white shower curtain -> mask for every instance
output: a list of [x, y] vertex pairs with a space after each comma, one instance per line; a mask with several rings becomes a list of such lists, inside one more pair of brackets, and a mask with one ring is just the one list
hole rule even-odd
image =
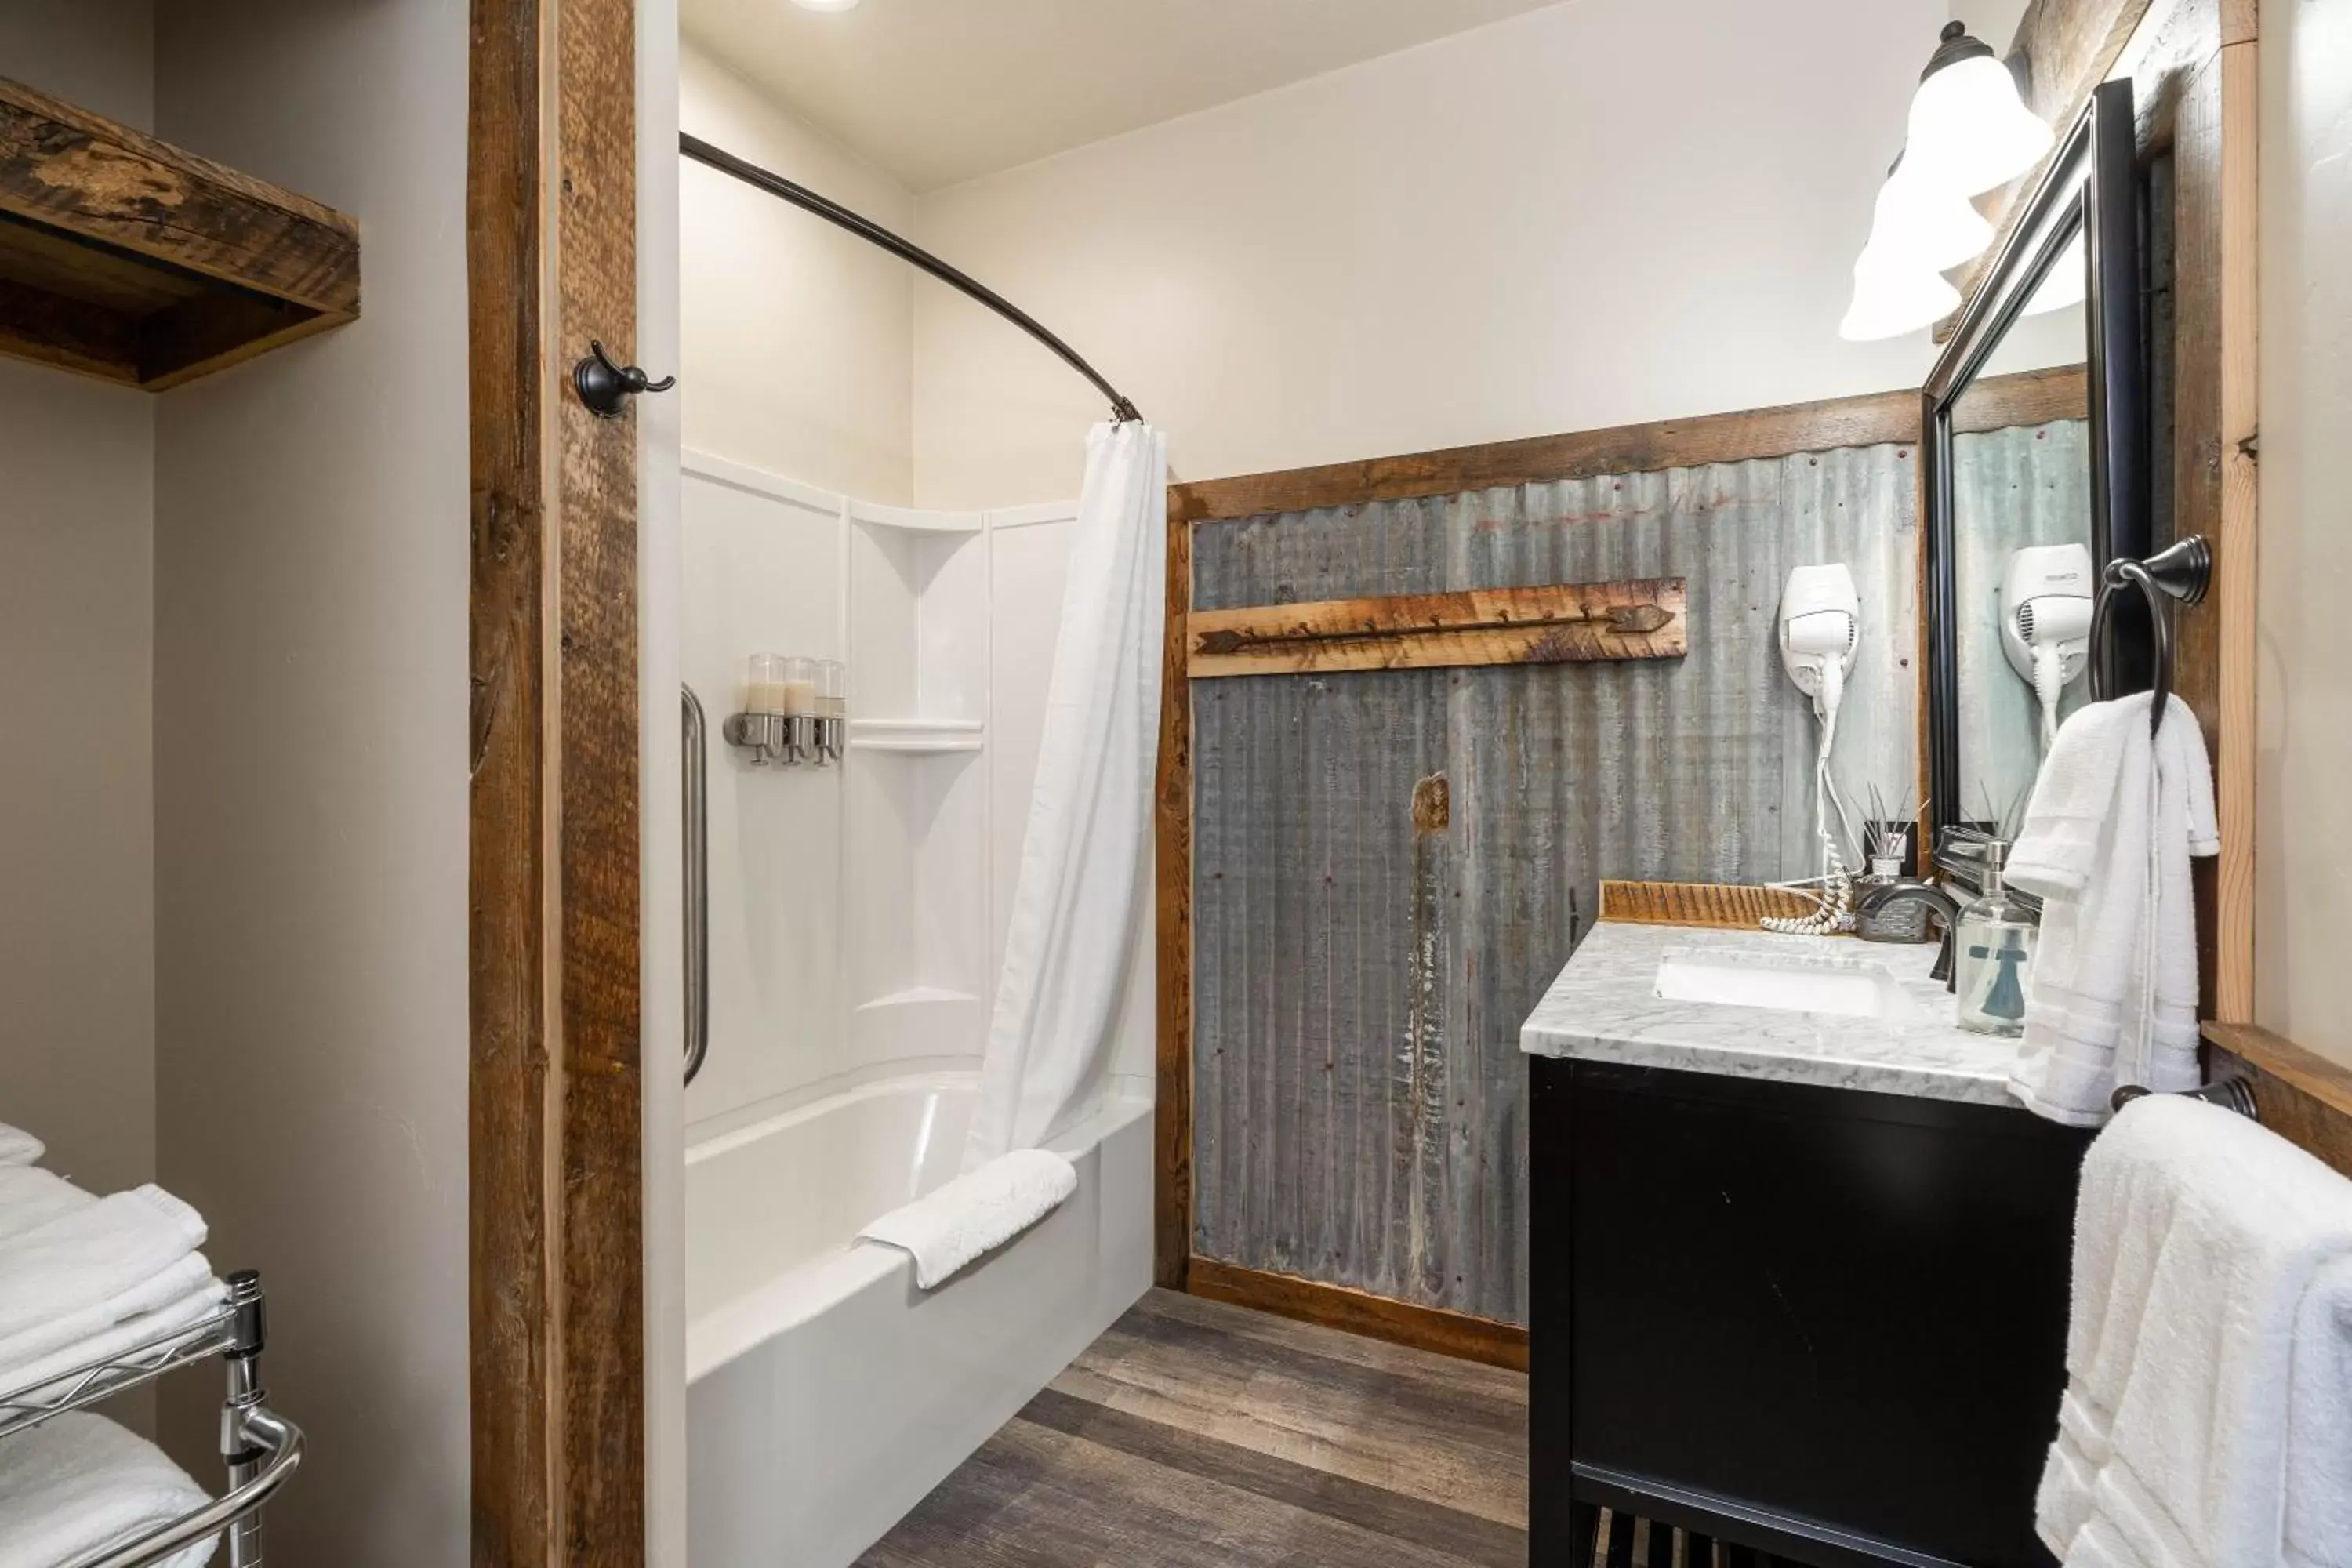
[[1035, 1147], [1082, 1118], [1101, 1093], [1112, 1055], [1111, 1032], [1144, 900], [1152, 776], [1158, 729], [1165, 564], [1165, 439], [1151, 426], [1134, 421], [1093, 426], [1049, 688], [1041, 749], [965, 1169], [1015, 1149]]

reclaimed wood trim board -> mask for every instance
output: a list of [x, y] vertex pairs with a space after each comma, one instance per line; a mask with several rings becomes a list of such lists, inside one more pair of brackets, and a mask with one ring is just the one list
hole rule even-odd
[[[569, 374], [559, 375], [553, 437], [559, 490], [557, 598], [560, 921], [562, 1291], [561, 1559], [572, 1563], [642, 1563], [646, 1547], [645, 1342], [641, 845], [637, 416], [601, 418], [568, 392]], [[554, 224], [555, 332], [542, 353], [565, 373], [587, 341], [629, 350], [637, 340], [635, 0], [540, 0], [555, 30]]]
[[2255, 871], [2259, 559], [2258, 518], [2258, 103], [2260, 86], [2257, 44], [2249, 38], [2221, 50], [2220, 274], [2220, 526], [2214, 546], [2217, 708], [2216, 802], [2221, 842], [2217, 868], [2213, 1005], [2216, 1016], [2228, 1022], [2250, 1022], [2254, 1016]]
[[1791, 890], [1742, 885], [1632, 881], [1601, 879], [1600, 921], [1754, 930], [1764, 917], [1801, 917], [1814, 912], [1818, 907], [1812, 900]]
[[[1385, 500], [1450, 495], [1490, 488], [1783, 457], [1797, 453], [1917, 441], [1921, 426], [1918, 393], [1907, 390], [1665, 421], [1171, 485], [1169, 491], [1171, 526]], [[1974, 391], [1958, 428], [1973, 432], [2080, 416], [2085, 381], [2080, 366], [1990, 378]]]
[[636, 418], [599, 419], [559, 388], [575, 346], [596, 337], [625, 354], [636, 332], [634, 0], [473, 0], [467, 223], [471, 468], [468, 1163], [472, 1561], [480, 1564], [642, 1563], [645, 1552], [645, 1399]]
[[1242, 1268], [1198, 1257], [1191, 1259], [1186, 1288], [1190, 1294], [1450, 1356], [1520, 1372], [1528, 1370], [1528, 1332], [1524, 1327], [1467, 1314], [1421, 1306], [1293, 1276]]
[[2038, 426], [2063, 419], [2088, 419], [2088, 381], [2086, 365], [2075, 364], [2012, 374], [1972, 383], [1954, 404], [1953, 421], [1955, 435], [1977, 435], [2021, 426]]
[[2206, 1040], [2242, 1066], [2251, 1077], [2261, 1123], [2347, 1175], [2352, 1177], [2352, 1068], [2323, 1058], [2267, 1029], [2244, 1024], [2208, 1023], [2202, 1028]]
[[2195, 866], [2200, 992], [2210, 1015], [2225, 1022], [2250, 1023], [2254, 1011], [2256, 710], [2258, 556], [2257, 44], [2243, 35], [2252, 17], [2222, 16], [2210, 0], [2174, 0], [2168, 10], [2152, 13], [2144, 30], [2159, 36], [2134, 42], [2136, 78], [2158, 119], [2143, 114], [2143, 136], [2168, 138], [2173, 192], [2173, 383], [2176, 392], [2171, 463], [2173, 535], [2204, 534], [2214, 555], [2214, 584], [2203, 603], [2177, 610], [2176, 689], [2196, 714], [2214, 765], [2221, 853]]
[[1686, 655], [1685, 579], [1675, 577], [1412, 595], [1192, 612], [1187, 616], [1186, 674], [1195, 679], [1235, 676], [1679, 658]]
[[1192, 1229], [1192, 720], [1185, 651], [1192, 584], [1191, 529], [1172, 525], [1167, 529], [1163, 671], [1155, 797], [1156, 972], [1154, 1279], [1164, 1289], [1184, 1289]]
[[321, 204], [201, 157], [8, 79], [0, 78], [0, 353], [159, 391], [356, 318], [361, 310], [360, 235], [354, 220]]
[[541, 173], [539, 17], [531, 0], [479, 0], [474, 6], [467, 206], [471, 496], [470, 667], [468, 1209], [472, 1562], [483, 1564], [545, 1564], [556, 1560], [551, 1477], [556, 1436], [553, 1379], [561, 1322], [547, 1241], [555, 1221], [547, 1167], [552, 1128], [549, 1006], [551, 925], [544, 837], [551, 765], [543, 734], [550, 684], [545, 578], [551, 566], [540, 353], [546, 329], [541, 277], [547, 238], [536, 191]]

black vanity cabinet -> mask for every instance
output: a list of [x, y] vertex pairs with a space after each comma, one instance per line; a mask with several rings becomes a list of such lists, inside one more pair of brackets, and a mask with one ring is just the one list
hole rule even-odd
[[2021, 1110], [1851, 1089], [1538, 1057], [1531, 1068], [1531, 1563], [1569, 1568], [1578, 1531], [1598, 1506], [1695, 1530], [1818, 1568], [1885, 1563], [2048, 1568], [2032, 1531], [2032, 1501], [2062, 1390], [2073, 1202], [2088, 1133], [2048, 1123]]

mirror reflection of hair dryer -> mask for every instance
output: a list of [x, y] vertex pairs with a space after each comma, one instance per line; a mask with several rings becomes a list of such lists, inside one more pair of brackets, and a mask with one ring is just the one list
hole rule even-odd
[[2041, 708], [2041, 744], [2046, 752], [2056, 733], [2061, 699], [2065, 687], [2081, 678], [2087, 668], [2090, 629], [2095, 607], [2095, 581], [2090, 552], [2081, 543], [2020, 548], [2011, 557], [1998, 591], [2000, 642], [2011, 667], [2033, 688]]

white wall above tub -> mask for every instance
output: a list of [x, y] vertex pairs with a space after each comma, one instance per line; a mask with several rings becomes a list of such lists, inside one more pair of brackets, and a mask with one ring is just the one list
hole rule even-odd
[[[693, 448], [887, 504], [912, 500], [912, 270], [905, 263], [806, 213], [701, 164], [681, 160], [679, 184], [680, 386], [685, 440]], [[888, 177], [836, 146], [689, 43], [679, 54], [681, 128], [813, 188], [903, 233], [913, 225], [913, 199]]]
[[[1058, 503], [990, 512], [919, 511], [867, 502], [690, 449], [685, 458], [682, 670], [708, 713], [712, 1027], [709, 1058], [686, 1103], [691, 1138], [702, 1139], [852, 1086], [911, 1070], [976, 1068], [983, 1049], [1043, 724], [1075, 506]], [[720, 737], [725, 718], [740, 707], [743, 660], [756, 651], [847, 660], [851, 743], [839, 767], [755, 768]], [[1149, 1030], [1122, 1053], [1118, 1072], [1149, 1073]]]
[[[1172, 467], [1185, 479], [1273, 469], [1917, 385], [1934, 355], [1926, 331], [1885, 343], [1846, 344], [1836, 331], [1884, 172], [1901, 146], [1909, 100], [1947, 16], [1947, 0], [1648, 0], [1551, 6], [919, 197], [919, 240], [1026, 309], [1072, 344], [1170, 434]], [[1098, 394], [1013, 328], [927, 279], [916, 286], [916, 500], [926, 506], [992, 506], [1071, 487], [1071, 430], [1105, 414]]]

